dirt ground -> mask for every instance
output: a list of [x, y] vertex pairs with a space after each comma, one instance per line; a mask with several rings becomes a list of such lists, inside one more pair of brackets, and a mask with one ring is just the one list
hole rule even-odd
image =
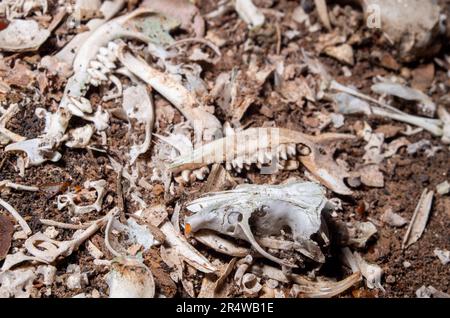
[[[445, 293], [450, 293], [450, 265], [444, 265], [433, 253], [436, 248], [450, 251], [450, 196], [435, 194], [430, 217], [422, 237], [408, 249], [402, 249], [402, 242], [408, 225], [396, 228], [379, 221], [388, 208], [410, 221], [423, 189], [435, 190], [437, 185], [449, 179], [450, 167], [450, 153], [448, 145], [444, 145], [439, 138], [425, 131], [405, 137], [411, 144], [425, 139], [440, 149], [429, 158], [423, 150], [409, 155], [405, 146], [378, 165], [384, 176], [384, 186], [379, 188], [370, 187], [362, 184], [352, 188], [353, 194], [349, 196], [338, 195], [327, 189], [327, 197], [338, 197], [342, 202], [342, 208], [335, 220], [347, 222], [369, 221], [375, 224], [378, 232], [366, 247], [357, 250], [366, 261], [379, 265], [384, 271], [382, 282], [385, 291], [367, 288], [362, 281], [338, 297], [416, 297], [416, 290], [423, 286], [431, 286]], [[255, 36], [234, 10], [213, 19], [206, 19], [206, 29], [226, 41], [220, 48], [222, 56], [215, 65], [204, 65], [202, 77], [210, 90], [220, 73], [249, 69], [248, 37], [253, 37], [257, 62], [260, 66], [276, 56], [281, 56], [286, 65], [303, 64], [302, 50], [310, 53], [322, 63], [335, 80], [342, 84], [358, 88], [362, 92], [372, 96], [370, 88], [375, 76], [399, 76], [409, 83], [421, 81], [419, 70], [429, 66], [433, 68], [432, 79], [424, 79], [427, 94], [431, 87], [439, 86], [444, 89], [433, 89], [432, 98], [436, 102], [445, 100], [450, 84], [446, 69], [436, 64], [434, 57], [445, 61], [449, 50], [445, 45], [436, 56], [411, 63], [391, 62], [397, 66], [381, 65], [374, 57], [374, 52], [385, 54], [396, 60], [396, 51], [383, 40], [380, 33], [366, 29], [361, 23], [361, 8], [330, 3], [328, 9], [339, 16], [339, 25], [333, 27], [332, 36], [337, 36], [351, 32], [356, 39], [353, 45], [355, 65], [346, 65], [320, 52], [327, 31], [323, 28], [317, 32], [310, 32], [304, 24], [293, 22], [292, 13], [301, 2], [313, 25], [320, 22], [312, 1], [254, 0], [255, 5], [265, 9], [266, 24]], [[17, 156], [0, 147], [0, 179], [39, 187], [41, 191], [31, 192], [7, 189], [1, 191], [1, 198], [14, 207], [27, 222], [33, 233], [47, 229], [39, 220], [43, 218], [71, 224], [74, 218], [65, 210], [57, 210], [56, 196], [82, 186], [85, 181], [105, 179], [107, 192], [100, 212], [92, 212], [77, 218], [77, 223], [98, 219], [119, 204], [116, 175], [109, 162], [108, 155], [125, 165], [129, 143], [126, 122], [112, 116], [107, 131], [107, 146], [101, 146], [101, 137], [95, 134], [90, 143], [94, 147], [107, 149], [107, 153], [84, 149], [59, 148], [62, 158], [57, 162], [48, 161], [40, 165], [26, 168], [23, 177], [18, 173]], [[241, 127], [249, 128], [267, 125], [292, 129], [313, 135], [323, 132], [349, 133], [355, 135], [365, 121], [375, 130], [393, 129], [398, 132], [406, 128], [405, 124], [385, 118], [356, 115], [345, 115], [345, 124], [338, 129], [330, 125], [321, 130], [317, 112], [333, 112], [333, 103], [325, 101], [310, 102], [305, 99], [294, 102], [280, 96], [269, 82], [259, 86], [248, 77], [240, 91], [242, 95], [254, 96], [253, 101], [240, 120]], [[42, 57], [60, 50], [53, 36], [36, 52], [3, 54], [4, 65], [11, 67], [16, 63], [24, 63], [34, 74], [32, 82], [22, 86], [12, 84], [10, 93], [0, 93], [1, 105], [6, 108], [10, 103], [20, 103], [20, 111], [8, 123], [6, 128], [29, 139], [39, 137], [42, 133], [46, 122], [35, 115], [36, 108], [41, 107], [55, 111], [64, 89], [65, 80], [50, 74], [38, 66]], [[39, 297], [70, 297], [83, 293], [97, 297], [108, 297], [108, 286], [103, 277], [109, 272], [108, 267], [94, 265], [92, 256], [83, 243], [76, 252], [55, 263], [57, 278], [50, 287], [35, 281]], [[201, 195], [205, 180], [176, 186], [174, 195], [164, 193], [164, 184], [147, 179], [151, 187], [139, 189], [143, 199], [149, 205], [165, 203], [170, 217], [177, 203], [181, 205], [181, 224], [186, 212], [183, 205]], [[184, 297], [188, 296], [181, 282], [175, 283], [168, 276], [173, 270], [162, 261], [158, 247], [153, 247], [145, 256], [146, 264], [151, 267], [157, 277], [158, 287], [167, 296]], [[278, 184], [293, 176], [305, 180], [305, 167], [293, 171], [283, 171], [274, 175], [262, 175], [255, 169], [242, 173], [230, 172], [236, 183]], [[182, 115], [161, 96], [155, 93], [156, 122], [154, 133], [166, 135], [170, 126], [183, 121]], [[365, 142], [361, 137], [338, 144], [339, 156], [353, 169], [362, 163]], [[336, 250], [332, 247], [329, 259], [318, 275], [340, 280], [352, 273], [339, 262]], [[82, 288], [68, 289], [65, 281], [68, 276], [66, 269], [69, 264], [78, 264], [89, 280]], [[218, 259], [229, 263], [231, 257], [214, 252], [196, 241], [190, 240], [198, 250], [210, 260]], [[138, 160], [139, 172], [144, 177], [151, 174], [152, 150]], [[90, 239], [105, 255], [106, 260], [113, 258], [104, 246], [104, 227]], [[203, 15], [217, 8], [217, 1], [194, 1]], [[203, 273], [197, 272], [194, 276], [189, 270], [187, 274], [196, 294], [200, 292]], [[218, 106], [217, 100], [210, 99], [217, 118], [223, 123], [230, 120], [230, 115]], [[138, 209], [136, 201], [125, 195], [124, 208], [128, 216]], [[100, 101], [105, 89], [94, 88], [88, 93], [92, 104]], [[58, 229], [57, 240], [70, 239], [73, 230]], [[120, 107], [120, 98], [102, 104], [106, 110]], [[10, 253], [23, 245], [24, 240], [18, 239], [12, 241]], [[180, 39], [192, 36], [188, 32], [174, 32], [174, 39]], [[396, 100], [395, 105], [410, 112], [408, 106]], [[284, 283], [282, 290], [289, 296], [290, 285]], [[292, 29], [299, 32], [291, 38], [286, 35]], [[235, 290], [230, 297], [242, 297], [241, 293]], [[402, 134], [396, 132], [388, 141], [398, 138]], [[80, 119], [73, 119], [70, 124], [75, 126]], [[450, 2], [442, 1], [444, 7], [450, 7]], [[46, 85], [39, 75], [47, 77]], [[153, 139], [152, 147], [160, 141]], [[135, 1], [130, 1], [131, 10]]]

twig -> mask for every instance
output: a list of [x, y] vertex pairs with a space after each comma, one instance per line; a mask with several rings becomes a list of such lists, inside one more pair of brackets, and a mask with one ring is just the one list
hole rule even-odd
[[277, 40], [276, 49], [276, 54], [279, 55], [281, 50], [281, 31], [279, 23], [277, 23], [275, 24]]
[[123, 167], [121, 167], [117, 174], [116, 183], [118, 199], [118, 204], [120, 215], [119, 217], [122, 223], [126, 221], [125, 212], [125, 207], [123, 195], [122, 184], [121, 182], [122, 178]]

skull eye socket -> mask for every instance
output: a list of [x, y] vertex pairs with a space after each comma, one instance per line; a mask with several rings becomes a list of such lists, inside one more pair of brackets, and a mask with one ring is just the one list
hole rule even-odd
[[230, 212], [227, 218], [229, 224], [235, 224], [242, 221], [243, 217], [243, 216], [240, 212], [236, 212], [232, 211], [234, 212]]

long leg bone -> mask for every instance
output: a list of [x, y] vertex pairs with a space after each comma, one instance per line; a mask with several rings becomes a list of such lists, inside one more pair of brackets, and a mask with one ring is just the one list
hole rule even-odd
[[155, 69], [143, 60], [134, 56], [133, 54], [125, 50], [125, 46], [119, 49], [118, 57], [121, 63], [131, 72], [137, 76], [172, 103], [187, 119], [194, 127], [197, 135], [197, 141], [200, 141], [199, 135], [204, 134], [202, 139], [207, 140], [211, 140], [216, 135], [222, 131], [221, 124], [215, 116], [205, 111], [204, 108], [189, 91], [171, 76]]

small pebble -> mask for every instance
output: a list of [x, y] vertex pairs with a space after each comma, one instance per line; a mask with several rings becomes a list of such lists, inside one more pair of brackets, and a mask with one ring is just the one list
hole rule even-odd
[[436, 186], [436, 190], [438, 194], [443, 195], [448, 194], [450, 191], [450, 185], [448, 181], [446, 181], [441, 183]]
[[392, 275], [388, 275], [386, 278], [386, 283], [391, 284], [395, 283], [395, 277]]
[[407, 268], [411, 267], [411, 263], [407, 261], [404, 261], [403, 264], [404, 267]]

